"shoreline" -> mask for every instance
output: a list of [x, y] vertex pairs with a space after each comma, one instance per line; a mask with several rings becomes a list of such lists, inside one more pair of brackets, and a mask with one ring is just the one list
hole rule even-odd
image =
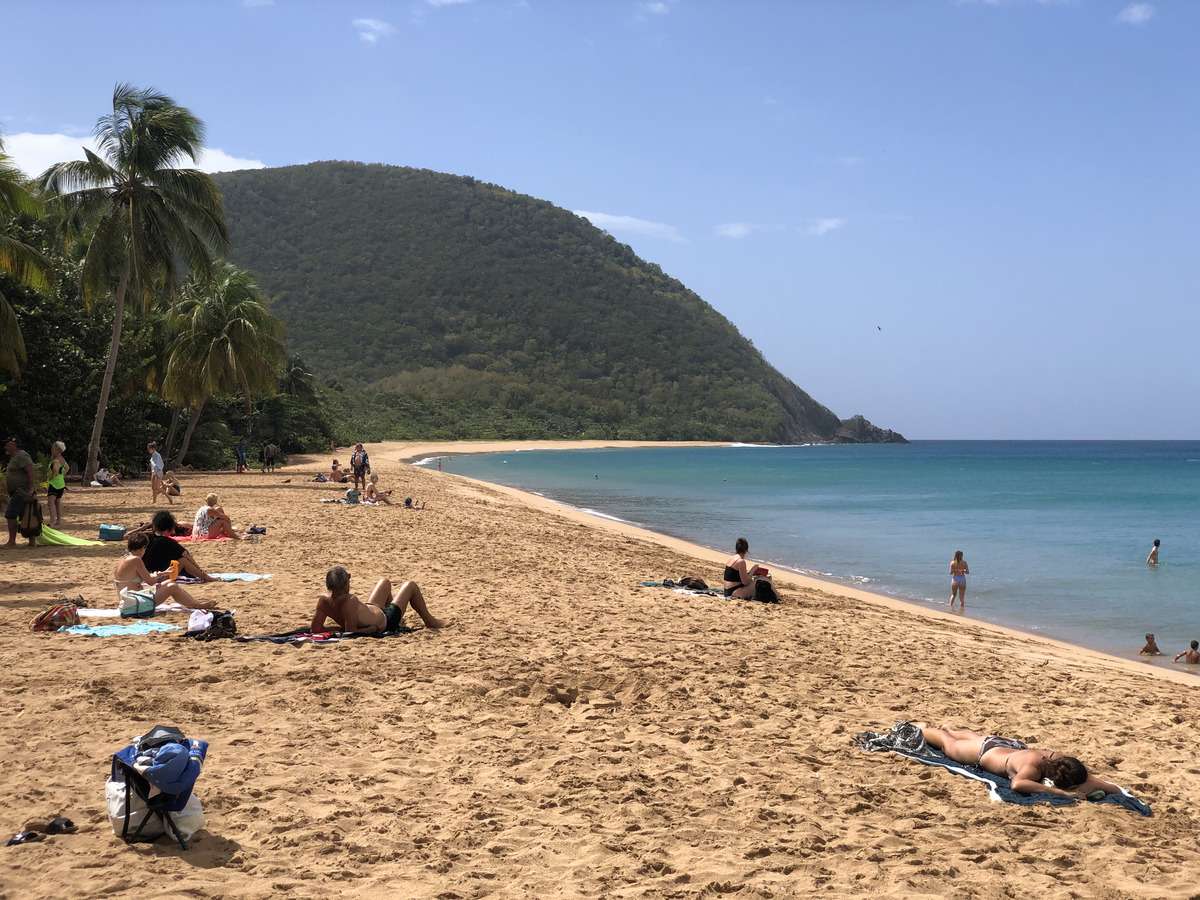
[[[1179, 684], [1197, 686], [1197, 674], [1184, 669], [1174, 669], [1166, 659], [1130, 659], [1018, 628], [936, 609], [905, 599], [798, 572], [772, 562], [776, 582], [802, 589], [817, 590], [843, 597], [919, 614], [939, 622], [966, 622], [1004, 634], [1045, 644], [1061, 653], [1078, 654], [1108, 662], [1125, 671], [1156, 676]], [[400, 463], [409, 464], [432, 457], [535, 450], [622, 449], [693, 446], [735, 446], [727, 442], [549, 441], [458, 441], [440, 444], [432, 442], [384, 442], [366, 447], [378, 446], [385, 455], [400, 453]], [[695, 556], [722, 566], [729, 553], [649, 530], [605, 515], [598, 515], [540, 495], [488, 481], [455, 474], [459, 478], [500, 490], [532, 506], [559, 511], [578, 521], [651, 540], [669, 549]]]

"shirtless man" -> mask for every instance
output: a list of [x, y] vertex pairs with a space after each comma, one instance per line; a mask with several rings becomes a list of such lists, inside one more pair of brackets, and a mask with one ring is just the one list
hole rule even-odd
[[[1086, 799], [1100, 790], [1104, 795], [1122, 792], [1118, 786], [1090, 775], [1081, 761], [1054, 751], [1033, 749], [1019, 741], [942, 725], [939, 729], [920, 725], [926, 742], [956, 762], [976, 766], [988, 772], [1010, 778], [1012, 789], [1022, 794], [1047, 793], [1078, 799]], [[1043, 785], [1045, 778], [1050, 778], [1054, 786]]]
[[1146, 563], [1148, 565], [1157, 565], [1159, 561], [1160, 538], [1153, 541], [1153, 546], [1147, 558]]
[[1185, 663], [1194, 664], [1200, 663], [1200, 641], [1193, 640], [1190, 644], [1190, 648], [1182, 652], [1174, 657], [1174, 661], [1177, 662], [1183, 656]]
[[384, 577], [377, 584], [365, 604], [349, 591], [350, 574], [341, 566], [330, 568], [326, 576], [327, 592], [320, 595], [310, 628], [311, 633], [323, 632], [327, 619], [333, 619], [343, 633], [377, 634], [396, 629], [409, 605], [417, 612], [427, 628], [442, 628], [446, 623], [433, 617], [429, 612], [419, 587], [412, 581], [404, 582], [393, 599], [391, 581]]

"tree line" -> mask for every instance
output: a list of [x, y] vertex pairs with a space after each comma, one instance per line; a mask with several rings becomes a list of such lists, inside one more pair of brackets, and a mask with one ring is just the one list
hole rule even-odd
[[[112, 112], [100, 118], [94, 131], [98, 152], [85, 149], [86, 159], [58, 163], [31, 181], [15, 167], [0, 141], [0, 371], [0, 419], [34, 451], [62, 439], [87, 480], [99, 467], [102, 445], [108, 466], [141, 469], [145, 443], [156, 439], [178, 465], [189, 459], [206, 466], [226, 463], [236, 435], [275, 441], [285, 449], [325, 443], [331, 434], [320, 413], [320, 399], [304, 362], [286, 351], [284, 324], [273, 315], [253, 273], [225, 259], [230, 243], [220, 190], [208, 175], [192, 168], [203, 144], [204, 126], [192, 113], [157, 91], [119, 84], [114, 91]], [[262, 416], [270, 430], [254, 424]]]

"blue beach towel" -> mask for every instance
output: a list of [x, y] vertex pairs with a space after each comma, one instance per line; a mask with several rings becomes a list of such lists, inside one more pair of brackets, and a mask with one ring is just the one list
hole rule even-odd
[[[1077, 802], [1075, 798], [1062, 797], [1051, 793], [1022, 794], [1012, 789], [1010, 779], [987, 772], [975, 766], [962, 764], [950, 759], [938, 750], [928, 746], [923, 740], [907, 739], [914, 727], [906, 723], [897, 723], [890, 733], [863, 732], [858, 738], [860, 748], [867, 750], [886, 750], [930, 766], [940, 767], [961, 776], [987, 785], [991, 801], [1030, 806], [1045, 802], [1054, 805], [1068, 805]], [[1146, 817], [1153, 816], [1149, 806], [1121, 786], [1122, 794], [1108, 794], [1102, 799], [1088, 802], [1116, 804]]]
[[116, 636], [143, 635], [159, 631], [180, 630], [181, 626], [158, 622], [143, 620], [139, 620], [129, 625], [102, 625], [94, 626], [86, 625], [64, 626], [59, 629], [59, 633], [66, 633], [75, 635], [103, 637]]

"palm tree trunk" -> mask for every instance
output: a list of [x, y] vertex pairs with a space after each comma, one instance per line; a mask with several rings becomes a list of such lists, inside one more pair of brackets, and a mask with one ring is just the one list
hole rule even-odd
[[194, 430], [199, 420], [206, 401], [200, 401], [194, 408], [185, 432], [181, 448], [179, 453], [174, 462], [176, 466], [182, 465], [186, 453]]
[[98, 468], [98, 457], [104, 419], [118, 357], [123, 321], [123, 307], [130, 274], [130, 264], [127, 258], [122, 270], [115, 300], [113, 332], [110, 350], [102, 383], [93, 432], [88, 447], [87, 457], [84, 468], [83, 483], [89, 484]]
[[165, 458], [170, 458], [174, 445], [174, 441], [182, 411], [182, 405], [176, 403], [173, 413], [165, 443], [164, 454]]

